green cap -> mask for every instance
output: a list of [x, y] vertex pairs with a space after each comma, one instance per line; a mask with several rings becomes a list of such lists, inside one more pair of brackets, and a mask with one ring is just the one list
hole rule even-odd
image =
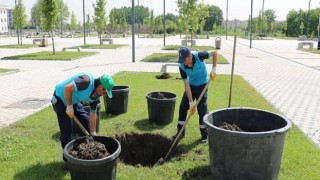
[[112, 98], [112, 89], [114, 85], [114, 81], [113, 81], [112, 77], [106, 74], [105, 74], [100, 77], [100, 81], [102, 85], [106, 90], [109, 98]]

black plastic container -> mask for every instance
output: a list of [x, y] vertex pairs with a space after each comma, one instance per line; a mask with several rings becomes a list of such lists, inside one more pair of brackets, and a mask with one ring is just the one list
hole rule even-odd
[[128, 98], [130, 87], [128, 86], [114, 86], [112, 90], [112, 94], [113, 96], [114, 97], [110, 98], [106, 95], [104, 97], [105, 107], [105, 111], [108, 115], [109, 114], [117, 115], [126, 113], [128, 110]]

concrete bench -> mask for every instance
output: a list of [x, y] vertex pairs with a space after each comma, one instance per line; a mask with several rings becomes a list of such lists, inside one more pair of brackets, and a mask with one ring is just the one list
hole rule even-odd
[[70, 33], [66, 35], [66, 38], [73, 38], [74, 36], [74, 34], [72, 33]]
[[40, 38], [36, 38], [34, 39], [33, 40], [33, 44], [36, 44], [36, 42], [40, 42], [40, 44], [42, 39]]
[[179, 66], [179, 64], [177, 63], [168, 63], [163, 65], [162, 64], [161, 72], [167, 73], [167, 67], [170, 66]]
[[68, 50], [66, 49], [77, 50], [79, 53], [81, 51], [81, 47], [65, 47], [61, 50], [64, 51]]
[[307, 37], [304, 35], [298, 37], [298, 41], [307, 41]]
[[182, 40], [181, 43], [182, 46], [187, 46], [187, 42], [188, 44], [190, 42], [192, 46], [196, 46], [196, 40], [192, 39], [192, 40], [187, 39], [189, 40]]
[[101, 43], [102, 45], [104, 41], [108, 41], [110, 43], [108, 44], [113, 44], [113, 39], [107, 38], [103, 38], [101, 39]]
[[297, 49], [303, 49], [304, 46], [307, 45], [309, 46], [309, 49], [313, 49], [313, 42], [309, 42], [305, 41], [303, 42], [299, 42], [298, 45]]

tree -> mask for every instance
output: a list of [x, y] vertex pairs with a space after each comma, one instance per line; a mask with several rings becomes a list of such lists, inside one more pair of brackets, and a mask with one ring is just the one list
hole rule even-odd
[[154, 12], [152, 9], [150, 12], [150, 17], [146, 18], [145, 17], [144, 23], [147, 24], [150, 36], [151, 34], [152, 36], [154, 29], [155, 25], [154, 16]]
[[58, 7], [56, 1], [57, 0], [43, 0], [43, 4], [42, 5], [43, 9], [42, 13], [46, 16], [41, 17], [46, 21], [42, 21], [44, 22], [44, 28], [47, 30], [51, 31], [52, 42], [53, 48], [53, 53], [55, 56], [55, 47], [54, 40], [53, 29], [56, 23], [58, 14]]
[[127, 27], [127, 23], [125, 14], [124, 13], [121, 19], [120, 24], [122, 31], [125, 37], [125, 31]]
[[303, 22], [302, 21], [299, 27], [301, 35], [305, 34], [304, 33], [304, 29], [305, 27]]
[[[13, 25], [17, 30], [20, 35], [20, 43], [22, 46], [22, 35], [21, 30], [26, 24], [27, 26], [27, 16], [25, 11], [25, 7], [22, 1], [23, 0], [18, 0], [18, 3], [13, 10]], [[19, 40], [18, 43], [19, 45]]]
[[271, 30], [271, 23], [275, 21], [276, 15], [275, 16], [275, 11], [271, 9], [267, 9], [264, 13], [264, 15], [267, 25], [267, 32], [270, 32]]
[[198, 17], [199, 30], [200, 34], [203, 34], [204, 27], [205, 23], [205, 19], [209, 16], [209, 6], [205, 4], [202, 1], [199, 5], [198, 3], [197, 10], [196, 14]]
[[211, 31], [213, 27], [213, 26], [215, 22], [217, 26], [221, 26], [222, 24], [223, 18], [223, 14], [222, 10], [217, 6], [212, 5], [208, 6], [208, 8], [209, 16], [205, 18], [205, 24], [203, 29], [205, 30], [203, 31]]
[[31, 9], [31, 19], [33, 23], [34, 21], [34, 24], [35, 28], [40, 27], [41, 27], [42, 11], [42, 6], [41, 8], [42, 2], [42, 0], [36, 0], [38, 1], [34, 4], [33, 5]]
[[57, 18], [57, 22], [61, 22], [56, 24], [58, 25], [57, 27], [62, 29], [63, 28], [63, 24], [69, 19], [70, 15], [69, 9], [66, 3], [65, 4], [63, 0], [56, 0], [58, 10], [57, 8], [58, 13], [59, 11]]
[[162, 33], [163, 27], [163, 22], [162, 24], [163, 20], [163, 15], [160, 15], [156, 17], [154, 21], [155, 26], [155, 30], [157, 34], [158, 34]]
[[196, 4], [197, 0], [177, 0], [177, 4], [178, 8], [179, 16], [182, 22], [181, 24], [184, 26], [185, 34], [186, 32], [186, 36], [185, 38], [187, 43], [187, 36], [189, 28], [191, 28], [190, 25], [190, 21], [193, 26], [196, 18], [192, 18], [195, 14]]
[[272, 34], [274, 33], [274, 29], [275, 27], [274, 22], [270, 22], [269, 26], [270, 28], [270, 32], [271, 30]]
[[113, 13], [110, 13], [109, 16], [110, 25], [111, 31], [115, 30], [117, 26], [116, 20], [115, 19]]
[[73, 10], [71, 16], [70, 29], [71, 31], [75, 31], [77, 28], [77, 21], [76, 16]]
[[106, 24], [106, 9], [105, 11], [106, 1], [104, 0], [96, 0], [96, 4], [94, 6], [93, 4], [94, 10], [94, 12], [95, 16], [94, 21], [96, 25], [98, 34], [99, 34], [100, 40], [100, 45], [102, 45], [101, 37], [102, 31]]
[[287, 33], [288, 25], [286, 21], [283, 25], [283, 27], [286, 37], [287, 35]]
[[166, 32], [170, 34], [171, 33], [175, 33], [177, 30], [177, 25], [174, 21], [170, 20], [166, 20]]

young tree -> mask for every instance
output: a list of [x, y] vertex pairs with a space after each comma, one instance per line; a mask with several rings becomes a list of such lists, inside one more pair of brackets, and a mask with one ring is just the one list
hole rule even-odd
[[100, 45], [102, 45], [101, 37], [102, 31], [106, 24], [106, 9], [105, 11], [106, 1], [104, 0], [96, 0], [96, 4], [92, 6], [94, 6], [94, 12], [95, 16], [94, 21], [96, 25], [98, 34], [99, 34], [100, 40]]
[[127, 23], [125, 14], [124, 13], [121, 19], [120, 24], [123, 34], [124, 37], [125, 35], [125, 31], [127, 27]]
[[177, 4], [178, 8], [179, 16], [182, 22], [182, 25], [184, 25], [184, 29], [186, 34], [185, 38], [187, 43], [187, 39], [188, 31], [191, 27], [189, 26], [194, 25], [194, 23], [196, 18], [194, 18], [195, 13], [196, 5], [197, 0], [177, 0]]
[[301, 35], [305, 34], [304, 33], [304, 31], [305, 27], [303, 22], [301, 22], [299, 27]]
[[25, 7], [22, 1], [23, 0], [18, 0], [18, 4], [17, 5], [13, 10], [13, 26], [18, 30], [16, 31], [20, 34], [20, 44], [19, 41], [17, 43], [22, 45], [22, 31], [21, 31], [23, 27], [27, 24], [27, 16], [25, 11]]
[[42, 10], [42, 0], [36, 0], [38, 1], [34, 4], [33, 5], [31, 9], [31, 18], [35, 24], [33, 25], [37, 28], [39, 27], [41, 28]]
[[62, 34], [62, 30], [65, 22], [69, 20], [70, 14], [68, 6], [63, 0], [56, 0], [58, 10], [56, 11], [58, 11], [57, 22], [57, 27], [60, 28]]
[[145, 24], [147, 24], [149, 30], [149, 34], [152, 35], [154, 30], [155, 25], [154, 16], [154, 12], [152, 9], [150, 12], [150, 17], [145, 19], [148, 19], [146, 20], [145, 20]]
[[284, 33], [285, 31], [285, 37], [287, 34], [288, 25], [286, 21], [283, 25]]
[[47, 30], [51, 31], [52, 42], [53, 48], [53, 52], [54, 56], [56, 54], [55, 50], [54, 37], [53, 33], [53, 29], [56, 23], [58, 14], [58, 8], [56, 2], [56, 0], [43, 0], [43, 5], [42, 3], [43, 8], [43, 12], [42, 13], [46, 16], [43, 16], [44, 20], [44, 28]]
[[203, 3], [203, 0], [197, 7], [197, 12], [196, 14], [198, 17], [199, 30], [200, 34], [203, 34], [204, 27], [205, 23], [205, 19], [209, 16], [209, 6]]
[[111, 32], [115, 30], [117, 26], [116, 20], [115, 19], [113, 13], [110, 13], [109, 16], [110, 24]]
[[71, 31], [75, 31], [77, 28], [77, 21], [76, 16], [73, 10], [71, 16], [70, 29]]

